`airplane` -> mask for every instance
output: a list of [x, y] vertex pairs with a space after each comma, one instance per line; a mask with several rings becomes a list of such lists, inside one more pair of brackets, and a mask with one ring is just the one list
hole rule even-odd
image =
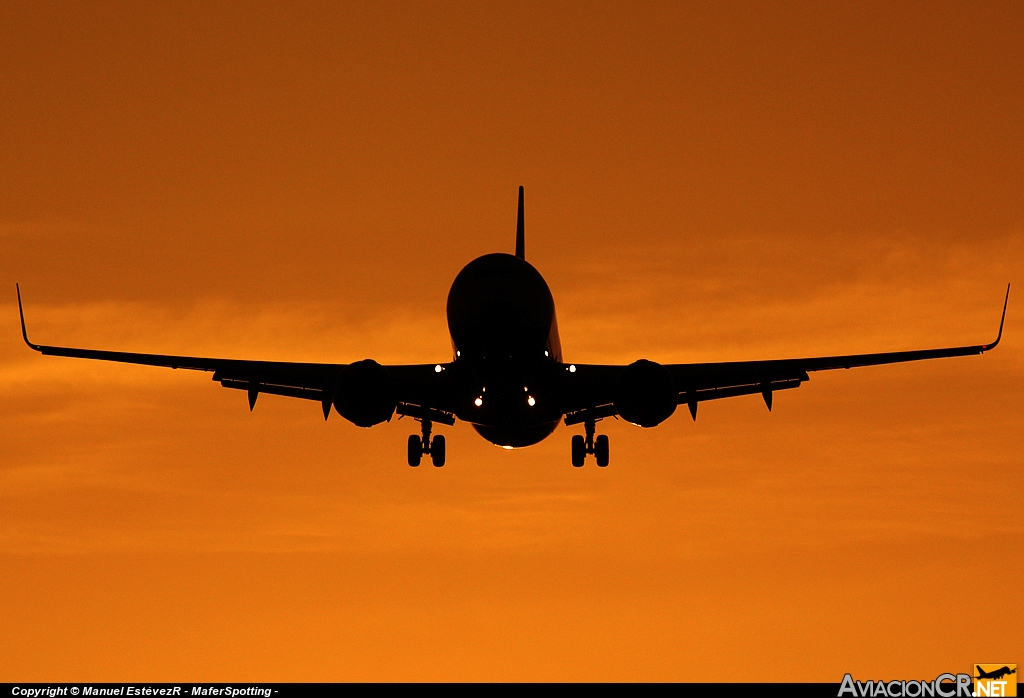
[[1009, 675], [1016, 673], [1016, 668], [1010, 670], [1009, 666], [1003, 666], [1002, 668], [989, 672], [985, 672], [980, 666], [976, 665], [977, 675], [975, 678], [980, 679], [990, 679], [997, 680]]
[[774, 392], [796, 388], [809, 379], [809, 372], [980, 354], [995, 348], [1001, 339], [1009, 292], [1008, 285], [997, 338], [989, 344], [922, 350], [775, 360], [663, 365], [643, 358], [628, 365], [591, 365], [564, 362], [553, 297], [542, 275], [525, 259], [524, 188], [519, 188], [515, 254], [491, 253], [471, 261], [457, 275], [448, 293], [446, 315], [454, 355], [448, 362], [410, 365], [383, 365], [369, 358], [347, 364], [258, 361], [118, 352], [32, 344], [27, 335], [20, 291], [16, 284], [24, 342], [42, 354], [211, 372], [221, 386], [246, 392], [251, 411], [262, 393], [320, 402], [325, 421], [333, 410], [357, 426], [367, 428], [402, 416], [419, 421], [421, 433], [408, 436], [407, 463], [415, 468], [426, 454], [437, 468], [446, 463], [445, 435], [431, 435], [434, 424], [453, 426], [457, 419], [469, 423], [485, 440], [509, 450], [536, 444], [552, 434], [560, 422], [568, 426], [583, 425], [584, 432], [571, 437], [571, 464], [581, 468], [590, 454], [601, 468], [609, 464], [609, 436], [595, 434], [598, 421], [614, 417], [644, 428], [656, 427], [674, 414], [678, 405], [686, 405], [694, 421], [700, 402], [759, 393], [771, 412]]

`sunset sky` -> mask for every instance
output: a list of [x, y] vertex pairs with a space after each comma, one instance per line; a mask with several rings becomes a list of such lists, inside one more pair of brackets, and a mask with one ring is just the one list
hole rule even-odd
[[[931, 678], [981, 662], [1024, 663], [1024, 512], [1024, 3], [191, 3], [5, 2], [0, 10], [0, 681], [617, 680], [751, 681]], [[517, 186], [526, 186], [526, 254], [552, 287], [566, 361], [614, 363], [762, 359], [973, 344], [994, 340], [1007, 282], [1013, 283], [1002, 344], [984, 356], [816, 374], [799, 390], [777, 394], [770, 414], [758, 395], [703, 404], [695, 424], [684, 409], [653, 431], [607, 419], [611, 467], [570, 467], [570, 427], [532, 448], [503, 452], [463, 424], [447, 427], [448, 465], [407, 467], [404, 441], [419, 425], [406, 418], [364, 431], [308, 402], [264, 395], [250, 415], [243, 392], [221, 389], [207, 374], [38, 356], [21, 342], [14, 288], [20, 282], [32, 341], [94, 348], [271, 360], [404, 363], [451, 360], [444, 310], [449, 285], [462, 266], [483, 253], [514, 250]]]

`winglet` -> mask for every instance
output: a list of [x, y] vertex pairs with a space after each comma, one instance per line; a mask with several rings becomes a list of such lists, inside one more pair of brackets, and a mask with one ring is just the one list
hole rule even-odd
[[21, 325], [22, 332], [25, 343], [33, 350], [40, 351], [41, 347], [30, 342], [27, 333], [21, 298], [20, 291], [20, 287], [16, 282], [16, 287]]
[[1010, 288], [1010, 284], [1008, 283], [1000, 325], [997, 337], [995, 341], [989, 344], [982, 346], [981, 351], [987, 351], [995, 348], [1000, 342], [1003, 331], [1003, 329]]
[[515, 256], [525, 260], [524, 219], [524, 186], [519, 186], [517, 226], [516, 241], [516, 249]]

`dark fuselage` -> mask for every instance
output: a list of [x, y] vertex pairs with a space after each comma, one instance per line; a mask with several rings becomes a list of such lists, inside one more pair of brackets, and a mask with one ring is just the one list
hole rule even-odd
[[496, 253], [479, 257], [464, 267], [453, 282], [447, 301], [447, 319], [460, 381], [464, 387], [456, 416], [470, 423], [485, 439], [502, 446], [517, 447], [535, 444], [552, 433], [563, 413], [558, 388], [561, 371], [561, 350], [552, 295], [540, 273], [523, 259], [509, 254]]

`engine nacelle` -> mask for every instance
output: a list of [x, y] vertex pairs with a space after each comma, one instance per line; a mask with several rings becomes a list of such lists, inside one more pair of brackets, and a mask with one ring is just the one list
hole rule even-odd
[[673, 414], [677, 405], [677, 392], [670, 374], [667, 369], [655, 362], [642, 359], [629, 365], [623, 370], [617, 386], [615, 404], [617, 412], [624, 420], [642, 427], [655, 427]]
[[335, 393], [334, 405], [340, 415], [360, 427], [368, 427], [390, 420], [396, 408], [397, 403], [393, 380], [387, 369], [370, 359], [349, 364], [339, 377]]

